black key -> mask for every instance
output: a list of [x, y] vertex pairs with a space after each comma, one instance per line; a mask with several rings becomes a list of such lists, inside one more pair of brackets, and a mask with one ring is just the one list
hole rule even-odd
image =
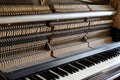
[[116, 55], [119, 56], [120, 54], [120, 50], [117, 49], [116, 51]]
[[69, 65], [73, 70], [74, 68], [74, 72], [78, 72], [79, 70], [80, 69], [73, 67], [75, 66], [70, 65], [70, 62]]
[[92, 57], [98, 60], [103, 62], [104, 60], [104, 58], [98, 55], [93, 55]]
[[56, 79], [60, 79], [58, 78], [60, 77], [54, 74], [49, 71], [47, 72]]
[[100, 62], [100, 61], [91, 57], [88, 57], [87, 59], [97, 64]]
[[75, 68], [70, 66], [67, 64], [61, 66], [59, 67], [66, 71], [72, 74], [78, 71], [79, 70]]
[[50, 69], [52, 70], [52, 71], [63, 77], [68, 76], [68, 74], [64, 72], [57, 68]]
[[74, 73], [70, 68], [66, 67], [59, 67], [62, 69], [68, 72], [69, 73], [73, 74]]
[[55, 80], [55, 77], [54, 77], [50, 74], [47, 72], [45, 74], [47, 78], [47, 80]]
[[54, 77], [49, 74], [45, 71], [44, 72], [40, 72], [39, 75], [40, 75], [46, 79], [49, 80], [55, 80]]
[[20, 79], [22, 78], [18, 79], [19, 80], [27, 80], [24, 78]]
[[88, 67], [76, 61], [76, 63], [83, 67], [83, 69], [86, 69]]
[[100, 55], [104, 56], [108, 59], [110, 59], [110, 56], [108, 54], [102, 53]]
[[78, 64], [75, 62], [71, 62], [70, 64], [82, 70], [85, 69], [85, 66]]
[[120, 54], [120, 52], [118, 52], [114, 54], [116, 55], [114, 56], [119, 56]]
[[28, 77], [32, 80], [39, 80], [37, 78], [32, 75], [31, 75]]
[[50, 77], [52, 78], [50, 79], [48, 80], [55, 80], [57, 77], [53, 75], [48, 71], [45, 73]]
[[92, 63], [88, 61], [84, 60], [86, 59], [81, 59], [79, 60], [78, 61], [78, 62], [88, 67], [92, 66]]
[[96, 64], [92, 62], [91, 61], [85, 58], [85, 60], [91, 63], [91, 65], [92, 65]]
[[109, 52], [105, 52], [100, 54], [100, 55], [104, 56], [108, 59], [110, 59], [114, 57], [116, 55], [113, 53]]
[[115, 49], [111, 50], [106, 53], [110, 58], [117, 56], [117, 50]]
[[112, 55], [115, 57], [120, 55], [118, 53], [120, 52], [116, 49], [114, 49], [112, 53], [111, 51], [111, 55]]
[[104, 60], [108, 60], [108, 58], [100, 54], [98, 55], [104, 58]]
[[106, 59], [107, 61], [107, 58], [99, 54], [97, 56], [102, 58], [104, 62]]

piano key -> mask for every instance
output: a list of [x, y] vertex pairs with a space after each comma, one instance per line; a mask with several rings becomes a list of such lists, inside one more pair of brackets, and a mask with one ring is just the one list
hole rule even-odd
[[80, 59], [82, 60], [78, 60], [78, 62], [88, 67], [92, 65], [94, 63], [89, 62], [84, 59]]
[[47, 78], [45, 79], [50, 80], [55, 80], [55, 76], [54, 78], [51, 74], [48, 73], [48, 71], [44, 73], [44, 75], [45, 73]]
[[64, 78], [69, 80], [73, 80], [74, 79], [72, 78], [76, 76], [71, 76], [71, 73], [70, 73], [65, 70], [61, 68], [57, 68], [67, 73], [69, 76], [65, 76]]
[[39, 80], [32, 75], [28, 77], [32, 80]]
[[77, 72], [79, 69], [76, 67], [70, 64], [67, 65], [72, 66], [70, 67], [76, 71], [73, 72]]
[[78, 64], [84, 66], [84, 68], [88, 67], [82, 64], [77, 61], [75, 62]]
[[104, 61], [104, 58], [98, 55], [96, 55], [92, 56], [92, 57], [100, 61]]
[[85, 58], [97, 64], [100, 62], [100, 61], [96, 59], [91, 57], [89, 57]]
[[70, 64], [69, 63], [70, 66], [76, 69], [78, 70], [76, 71], [80, 70], [78, 68]]
[[39, 79], [46, 80], [46, 79], [38, 74], [34, 75]]
[[100, 54], [97, 54], [100, 56], [104, 58], [104, 60], [107, 60], [108, 58]]
[[103, 62], [105, 60], [107, 60], [107, 58], [99, 54], [97, 56], [101, 58], [102, 58]]
[[32, 80], [42, 80], [44, 79], [36, 76], [37, 75], [33, 75], [31, 76], [35, 79]]
[[59, 77], [55, 75], [48, 71], [45, 73], [50, 77], [52, 78], [49, 80], [54, 80], [59, 78]]
[[47, 80], [52, 78], [44, 72], [40, 72], [42, 73], [40, 73], [38, 74]]
[[60, 77], [54, 74], [49, 71], [46, 73], [49, 74], [55, 78], [56, 79], [58, 79]]
[[[69, 77], [67, 76], [62, 76], [66, 78], [62, 79], [61, 75], [59, 78], [59, 79], [66, 80], [72, 80], [70, 76]], [[60, 68], [57, 68], [61, 71], [64, 72], [68, 75], [70, 75], [70, 73]]]
[[67, 64], [66, 66], [66, 64], [62, 66], [59, 67], [61, 68], [72, 74], [73, 73], [79, 70], [75, 69], [77, 68], [72, 67]]
[[85, 58], [85, 60], [91, 63], [91, 65], [94, 65], [95, 63]]
[[63, 77], [68, 75], [68, 74], [62, 71], [57, 68], [53, 68], [55, 69], [52, 69], [52, 71], [60, 75], [60, 76], [64, 76]]
[[32, 80], [29, 78], [25, 78], [25, 80]]
[[60, 71], [61, 69], [72, 74], [74, 72], [70, 69], [65, 67], [60, 67]]
[[[109, 68], [110, 67], [115, 65], [119, 63], [120, 56], [119, 56], [112, 58], [103, 62], [98, 63], [100, 64], [95, 64], [94, 66], [88, 67], [87, 68], [83, 70], [79, 70], [79, 71], [75, 73], [70, 75], [71, 76], [78, 76], [79, 78], [78, 79], [76, 78], [72, 79], [74, 80], [78, 80], [83, 79], [92, 75], [101, 71], [105, 71], [104, 70]], [[68, 74], [68, 76], [69, 76], [69, 75]]]
[[101, 53], [100, 55], [107, 57], [109, 59], [115, 56], [114, 52], [112, 53], [108, 52], [108, 54], [106, 51], [106, 54]]
[[70, 63], [70, 64], [82, 70], [85, 69], [85, 66], [75, 63], [77, 62], [74, 62]]
[[50, 73], [56, 76], [57, 76], [58, 80], [60, 76], [60, 75], [51, 70], [49, 70]]
[[[56, 80], [60, 79], [63, 80], [62, 78], [63, 76], [60, 75], [51, 70], [49, 70], [50, 72], [60, 77]], [[65, 79], [64, 80], [70, 80], [67, 78]]]

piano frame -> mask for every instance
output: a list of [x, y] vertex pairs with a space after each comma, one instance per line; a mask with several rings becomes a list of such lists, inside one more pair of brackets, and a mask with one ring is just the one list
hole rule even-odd
[[[98, 48], [93, 50], [86, 51], [81, 53], [77, 53], [77, 54], [62, 58], [63, 59], [59, 59], [52, 61], [48, 62], [37, 65], [22, 69], [7, 73], [4, 73], [8, 79], [13, 80], [17, 79], [21, 77], [28, 76], [26, 75], [34, 74], [34, 73], [49, 69], [50, 68], [63, 64], [76, 60], [80, 59], [96, 54], [109, 50], [115, 48], [120, 47], [120, 42], [115, 42], [117, 43], [114, 43], [107, 45], [103, 47]], [[98, 12], [93, 11], [91, 12], [86, 12], [70, 13], [56, 13], [50, 14], [36, 15], [20, 16], [14, 16], [10, 17], [12, 16], [6, 17], [0, 17], [0, 24], [4, 24], [8, 23], [7, 24], [22, 22], [26, 22], [41, 21], [46, 21], [53, 20], [64, 19], [81, 18], [95, 17], [106, 16], [111, 16], [117, 13], [115, 12], [117, 11], [96, 11]], [[120, 73], [120, 68], [119, 66], [120, 64], [113, 66], [108, 69], [102, 71], [94, 75], [90, 75], [92, 76], [86, 78], [86, 79], [90, 79], [93, 80], [99, 78], [97, 77], [104, 75], [102, 74], [107, 74], [107, 73], [111, 76], [107, 77], [106, 78], [106, 79], [110, 78], [114, 76], [113, 74], [110, 74], [110, 72], [114, 72], [115, 75]], [[97, 75], [99, 76], [96, 76]]]

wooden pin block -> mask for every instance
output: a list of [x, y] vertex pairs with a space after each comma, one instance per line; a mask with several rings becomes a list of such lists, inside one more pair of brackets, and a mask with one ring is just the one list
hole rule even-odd
[[96, 38], [88, 40], [89, 44], [90, 47], [95, 48], [100, 47], [113, 42], [111, 37], [102, 37], [104, 38], [100, 37], [102, 38]]
[[88, 44], [83, 42], [74, 42], [72, 43], [66, 44], [58, 46], [56, 46], [52, 47], [55, 58], [56, 57], [60, 58], [68, 56], [75, 54], [79, 52], [82, 52], [88, 49]]
[[51, 44], [55, 44], [57, 41], [57, 43], [69, 41], [68, 42], [71, 40], [77, 40], [81, 38], [86, 34], [84, 33], [80, 34], [79, 34], [67, 36], [58, 38], [54, 38], [51, 40]]

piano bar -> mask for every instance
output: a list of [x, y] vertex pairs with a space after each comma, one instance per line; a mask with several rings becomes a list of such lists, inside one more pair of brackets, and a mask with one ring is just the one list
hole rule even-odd
[[92, 11], [93, 12], [85, 12], [71, 13], [57, 13], [49, 14], [37, 15], [33, 15], [19, 16], [12, 16], [4, 17], [0, 17], [0, 24], [4, 24], [9, 23], [10, 24], [11, 23], [26, 22], [41, 21], [57, 20], [61, 19], [65, 19], [80, 18], [95, 17], [106, 16], [110, 16], [116, 14], [116, 11], [100, 11], [96, 12]]

